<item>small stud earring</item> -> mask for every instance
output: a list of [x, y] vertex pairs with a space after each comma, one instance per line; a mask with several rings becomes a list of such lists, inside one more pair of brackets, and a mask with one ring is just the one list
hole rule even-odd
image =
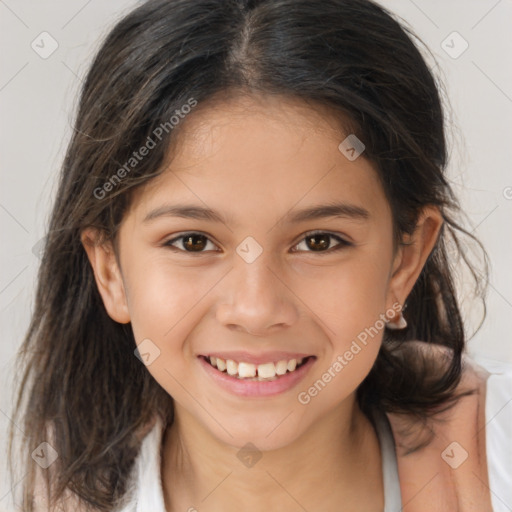
[[401, 311], [400, 310], [398, 320], [390, 321], [387, 322], [386, 325], [387, 328], [393, 330], [400, 330], [406, 328], [408, 324], [403, 315]]

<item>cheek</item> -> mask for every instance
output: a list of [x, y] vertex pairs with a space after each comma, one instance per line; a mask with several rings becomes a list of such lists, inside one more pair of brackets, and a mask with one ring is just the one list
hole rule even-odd
[[182, 383], [188, 382], [190, 375], [190, 365], [193, 358], [192, 347], [187, 342], [194, 325], [204, 313], [201, 300], [216, 281], [203, 275], [199, 278], [197, 269], [179, 267], [172, 265], [162, 257], [149, 257], [145, 255], [138, 259], [134, 257], [128, 264], [130, 270], [125, 277], [129, 284], [127, 295], [133, 333], [141, 354], [149, 353], [149, 360], [145, 360], [146, 368], [152, 376], [173, 398], [178, 403], [186, 403], [190, 398]]
[[371, 327], [385, 310], [389, 272], [389, 263], [385, 257], [381, 259], [379, 255], [369, 249], [365, 251], [359, 251], [349, 258], [335, 265], [318, 268], [313, 271], [304, 270], [292, 286], [297, 295], [309, 306], [329, 337], [338, 340], [343, 344], [350, 340], [366, 328]]
[[386, 310], [386, 296], [389, 271], [387, 257], [380, 258], [370, 250], [359, 252], [357, 257], [352, 258], [341, 265], [327, 269], [317, 270], [316, 275], [307, 282], [304, 279], [301, 291], [305, 304], [311, 304], [318, 322], [323, 326], [326, 342], [317, 370], [302, 387], [299, 402], [304, 404], [311, 403], [313, 409], [321, 410], [344, 399], [357, 388], [372, 368], [380, 347], [385, 324], [382, 318]]
[[160, 256], [136, 258], [135, 253], [133, 258], [127, 264], [127, 270], [126, 279], [129, 284], [127, 291], [127, 296], [131, 319], [132, 327], [137, 342], [146, 338], [153, 340], [162, 350], [177, 350], [181, 342], [176, 340], [184, 340], [180, 336], [205, 293], [210, 287], [207, 276], [198, 277], [198, 269], [179, 267]]

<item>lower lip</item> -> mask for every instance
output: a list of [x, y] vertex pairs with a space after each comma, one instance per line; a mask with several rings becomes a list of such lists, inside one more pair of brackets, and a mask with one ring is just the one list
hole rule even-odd
[[220, 371], [207, 362], [203, 357], [199, 357], [200, 362], [208, 375], [223, 388], [232, 393], [239, 396], [250, 397], [264, 397], [277, 395], [285, 392], [291, 389], [301, 381], [314, 363], [316, 357], [311, 357], [300, 367], [292, 372], [288, 372], [282, 376], [279, 376], [276, 380], [268, 381], [254, 381], [239, 379]]

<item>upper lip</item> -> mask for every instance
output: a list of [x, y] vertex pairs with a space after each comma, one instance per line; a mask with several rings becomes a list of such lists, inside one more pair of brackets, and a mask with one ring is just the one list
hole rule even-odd
[[256, 354], [244, 351], [226, 351], [220, 352], [214, 351], [202, 354], [205, 357], [213, 357], [220, 358], [224, 360], [232, 360], [238, 362], [245, 362], [255, 364], [262, 364], [270, 362], [276, 363], [282, 360], [286, 360], [306, 358], [311, 356], [311, 354], [277, 351], [261, 353]]

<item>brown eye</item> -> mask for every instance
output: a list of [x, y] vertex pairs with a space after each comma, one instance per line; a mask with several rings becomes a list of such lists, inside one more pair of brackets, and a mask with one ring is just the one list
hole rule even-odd
[[[351, 246], [352, 244], [338, 236], [327, 232], [318, 232], [307, 234], [300, 243], [295, 246], [298, 247], [302, 244], [304, 244], [305, 248], [300, 250], [307, 252], [333, 252], [347, 246]], [[338, 240], [338, 244], [331, 248], [331, 240]]]
[[311, 236], [306, 237], [307, 244], [309, 248], [310, 248], [314, 251], [319, 251], [324, 250], [329, 248], [330, 244], [330, 240], [331, 236], [327, 234], [316, 234]]
[[204, 249], [206, 245], [206, 238], [202, 235], [190, 235], [183, 238], [183, 246], [188, 250], [196, 251], [200, 251]]
[[187, 233], [181, 236], [180, 236], [168, 241], [164, 245], [176, 250], [184, 252], [195, 253], [205, 252], [208, 242], [212, 243], [206, 236], [199, 233]]

